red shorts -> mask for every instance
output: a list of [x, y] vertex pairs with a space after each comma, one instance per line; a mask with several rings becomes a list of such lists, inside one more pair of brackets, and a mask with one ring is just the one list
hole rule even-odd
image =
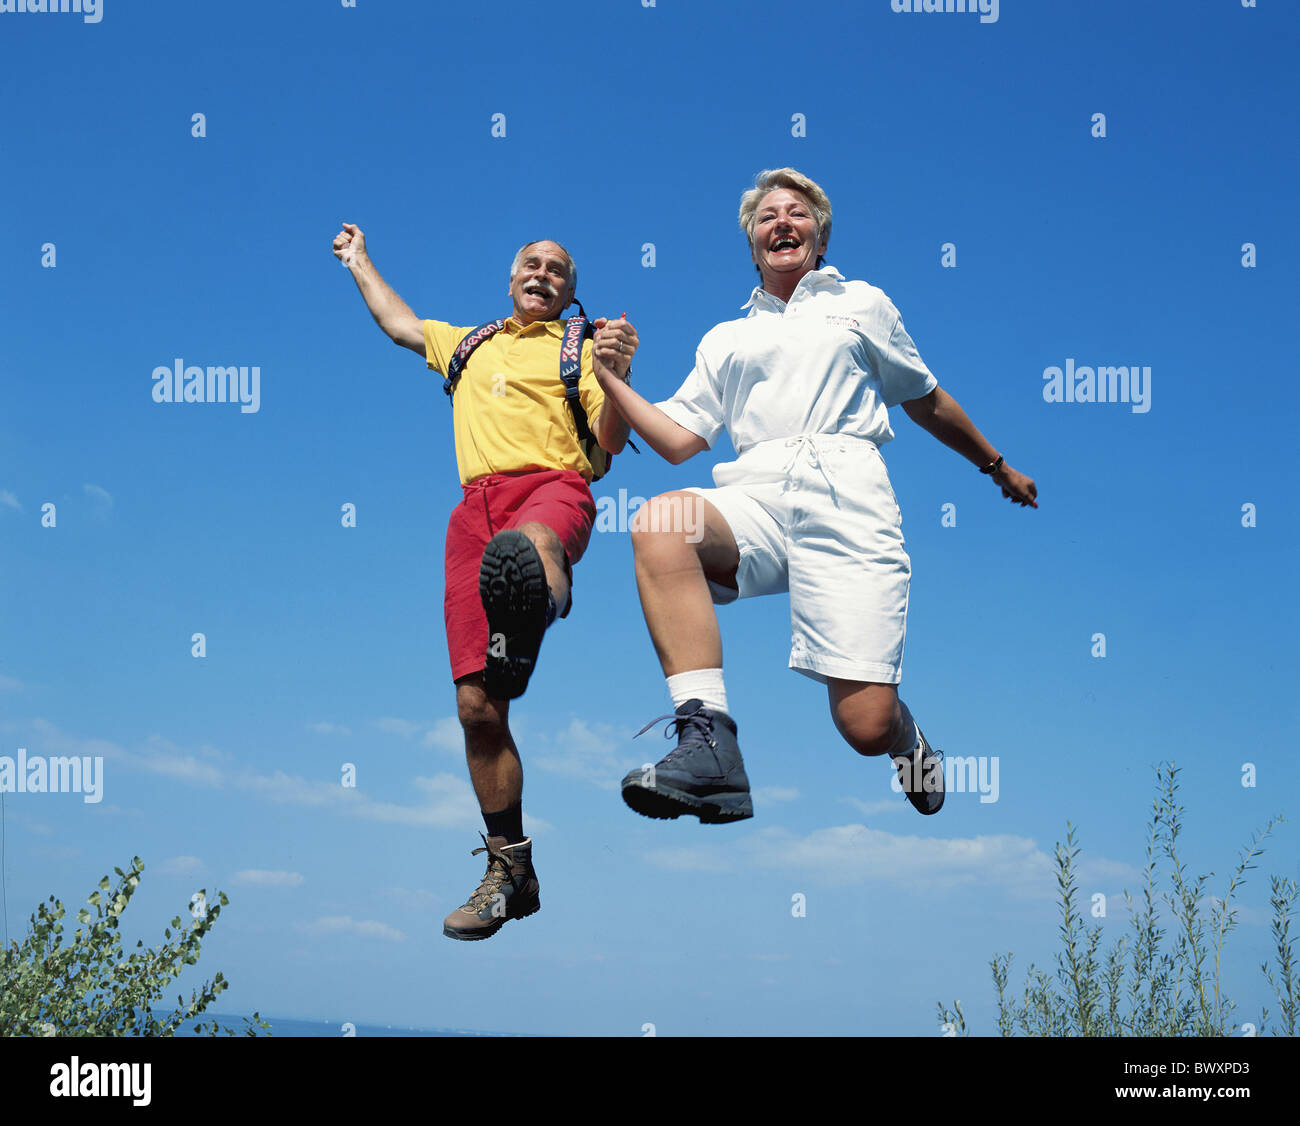
[[585, 479], [573, 470], [542, 470], [516, 474], [493, 474], [463, 485], [464, 499], [450, 514], [445, 551], [445, 621], [453, 681], [484, 669], [489, 632], [479, 593], [479, 576], [482, 553], [494, 534], [533, 521], [550, 527], [564, 547], [570, 567], [578, 562], [586, 550], [596, 514], [594, 500]]

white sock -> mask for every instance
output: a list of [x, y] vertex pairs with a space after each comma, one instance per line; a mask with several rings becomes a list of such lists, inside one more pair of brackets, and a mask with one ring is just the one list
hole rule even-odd
[[690, 699], [698, 699], [709, 709], [729, 714], [722, 668], [692, 670], [667, 677], [666, 681], [668, 690], [675, 709]]
[[887, 753], [892, 757], [900, 755], [910, 755], [915, 749], [918, 743], [917, 729], [907, 705], [899, 699], [901, 723], [900, 733]]

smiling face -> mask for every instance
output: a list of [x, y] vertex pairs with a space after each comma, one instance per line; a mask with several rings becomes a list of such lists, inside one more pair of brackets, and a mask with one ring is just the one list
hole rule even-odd
[[513, 302], [515, 319], [522, 324], [556, 319], [572, 300], [571, 263], [565, 251], [556, 243], [544, 240], [529, 245], [522, 251], [516, 268], [510, 279], [509, 294]]
[[762, 276], [765, 290], [788, 290], [817, 265], [817, 259], [827, 249], [827, 239], [819, 236], [817, 222], [807, 199], [798, 191], [783, 188], [770, 191], [762, 198], [756, 211], [752, 237], [752, 258]]

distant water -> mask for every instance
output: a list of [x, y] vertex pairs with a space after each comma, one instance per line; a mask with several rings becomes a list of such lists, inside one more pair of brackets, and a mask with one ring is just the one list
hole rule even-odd
[[[270, 1035], [276, 1038], [314, 1037], [343, 1037], [350, 1032], [342, 1021], [314, 1021], [262, 1016], [272, 1027], [268, 1030], [259, 1030], [259, 1035]], [[352, 1022], [351, 1034], [360, 1037], [428, 1037], [493, 1036], [502, 1034], [479, 1031], [438, 1028], [419, 1029], [406, 1026], [369, 1025]], [[244, 1015], [206, 1014], [201, 1018], [190, 1022], [178, 1031], [177, 1035], [192, 1034], [196, 1023], [208, 1024], [212, 1020], [222, 1027], [232, 1029], [239, 1036], [244, 1035]]]

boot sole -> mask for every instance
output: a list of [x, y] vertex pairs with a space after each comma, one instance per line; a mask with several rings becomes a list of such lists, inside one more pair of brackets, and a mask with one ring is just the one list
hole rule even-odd
[[489, 938], [496, 934], [507, 922], [525, 918], [535, 914], [540, 910], [540, 898], [526, 909], [496, 920], [488, 926], [470, 931], [459, 931], [444, 925], [443, 936], [462, 941], [475, 941]]
[[[544, 633], [548, 590], [542, 561], [532, 542], [521, 532], [510, 530], [497, 534], [485, 549], [480, 565], [479, 594], [487, 617], [489, 633], [489, 652], [485, 659], [484, 689], [490, 697], [508, 700], [523, 696], [534, 669]], [[499, 634], [506, 637], [506, 657], [491, 655], [492, 638]]]
[[702, 824], [722, 824], [752, 818], [753, 814], [751, 793], [745, 792], [720, 793], [701, 798], [661, 785], [653, 789], [634, 783], [623, 786], [622, 795], [625, 803], [636, 812], [653, 819], [676, 819], [684, 814], [697, 816]]

